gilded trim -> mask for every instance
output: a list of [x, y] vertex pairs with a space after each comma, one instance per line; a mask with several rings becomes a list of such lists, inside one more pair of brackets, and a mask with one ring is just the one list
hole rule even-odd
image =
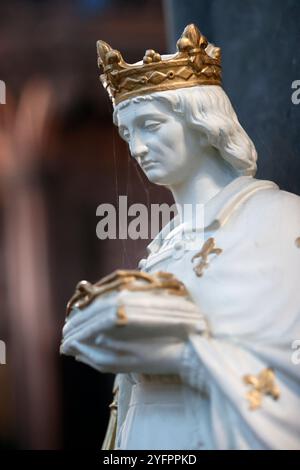
[[223, 250], [219, 248], [216, 247], [215, 239], [211, 237], [211, 238], [207, 239], [205, 243], [203, 245], [201, 251], [197, 253], [192, 257], [191, 261], [192, 263], [195, 259], [200, 258], [200, 259], [197, 265], [195, 265], [193, 269], [197, 276], [200, 277], [203, 275], [205, 269], [207, 269], [209, 265], [208, 258], [208, 256], [214, 254], [219, 255], [221, 254]]
[[[188, 293], [183, 283], [177, 279], [173, 274], [161, 271], [156, 272], [152, 274], [135, 270], [117, 270], [93, 284], [87, 281], [83, 281], [79, 282], [73, 295], [67, 305], [66, 313], [68, 316], [73, 308], [83, 309], [92, 303], [97, 298], [112, 291], [120, 291], [124, 290], [133, 291], [149, 291], [158, 289], [163, 290], [172, 295], [187, 296]], [[125, 311], [120, 308], [120, 319], [124, 321], [126, 316]]]
[[118, 417], [118, 400], [119, 388], [117, 387], [113, 392], [113, 400], [112, 402], [109, 406], [110, 410], [110, 416], [108, 426], [103, 443], [101, 449], [104, 450], [113, 450], [115, 449], [116, 441], [117, 421]]
[[263, 396], [267, 395], [271, 396], [274, 400], [278, 400], [280, 396], [280, 390], [275, 381], [275, 374], [272, 368], [266, 368], [261, 371], [257, 376], [253, 375], [245, 375], [243, 378], [244, 383], [253, 386], [251, 390], [247, 392], [246, 397], [249, 403], [249, 410], [255, 410], [261, 407]]

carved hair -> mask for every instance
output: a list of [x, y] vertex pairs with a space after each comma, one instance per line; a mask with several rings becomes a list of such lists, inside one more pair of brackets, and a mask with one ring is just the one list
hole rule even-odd
[[170, 104], [174, 112], [184, 116], [188, 124], [195, 129], [200, 129], [206, 133], [209, 143], [220, 152], [221, 157], [225, 159], [240, 175], [254, 175], [256, 172], [256, 166], [257, 154], [253, 143], [240, 124], [227, 95], [221, 87], [212, 85], [200, 86], [154, 93], [150, 95], [141, 96], [121, 102], [115, 109], [113, 118], [116, 125], [118, 125], [118, 111], [127, 106], [132, 102], [137, 103], [142, 101], [157, 100]]

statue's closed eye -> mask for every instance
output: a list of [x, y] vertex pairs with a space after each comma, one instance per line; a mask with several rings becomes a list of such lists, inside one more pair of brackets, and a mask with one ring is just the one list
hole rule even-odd
[[124, 128], [119, 128], [119, 133], [122, 139], [123, 139], [128, 142], [129, 142], [130, 138], [130, 134], [128, 130]]
[[144, 124], [144, 129], [146, 129], [148, 131], [153, 131], [158, 130], [162, 123], [159, 121], [146, 120]]

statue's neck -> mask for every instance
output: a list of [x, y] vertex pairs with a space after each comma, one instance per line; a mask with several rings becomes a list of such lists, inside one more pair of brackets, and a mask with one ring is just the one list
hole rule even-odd
[[[203, 204], [204, 205], [238, 176], [234, 169], [229, 166], [224, 160], [220, 158], [215, 150], [213, 148], [199, 157], [199, 166], [193, 169], [189, 178], [180, 184], [169, 187], [173, 195], [176, 204], [180, 205], [183, 209], [184, 204], [190, 204], [194, 207], [198, 204]], [[191, 222], [189, 219], [189, 211], [183, 211], [181, 219], [181, 222]]]

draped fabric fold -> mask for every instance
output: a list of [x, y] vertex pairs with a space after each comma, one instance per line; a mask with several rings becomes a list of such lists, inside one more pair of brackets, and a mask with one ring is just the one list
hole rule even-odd
[[[198, 425], [191, 424], [195, 432], [199, 429], [199, 440], [206, 432], [211, 434], [206, 448], [219, 449], [300, 449], [300, 365], [293, 361], [292, 343], [300, 337], [300, 250], [296, 242], [300, 234], [300, 197], [280, 190], [276, 185], [242, 176], [229, 185], [206, 207], [207, 223], [204, 229], [204, 241], [211, 236], [222, 253], [208, 256], [208, 265], [201, 276], [196, 275], [192, 259], [196, 251], [182, 249], [181, 255], [172, 256], [174, 249], [165, 257], [160, 256], [165, 246], [161, 232], [148, 248], [149, 256], [144, 265], [145, 271], [150, 272], [161, 270], [171, 272], [184, 283], [209, 325], [209, 335], [190, 334], [181, 366], [181, 378], [184, 382], [189, 415], [197, 416]], [[119, 440], [125, 420], [131, 389], [132, 374], [122, 374], [123, 387], [127, 398], [120, 402]], [[269, 372], [274, 379], [270, 386], [279, 392], [279, 396], [267, 392], [260, 384], [262, 374]], [[203, 406], [203, 393], [207, 394], [206, 413], [199, 414], [197, 410]], [[251, 390], [260, 403], [251, 409]], [[250, 384], [245, 381], [245, 376], [251, 376]], [[172, 230], [167, 237], [172, 240]], [[178, 223], [175, 229], [178, 237]]]

